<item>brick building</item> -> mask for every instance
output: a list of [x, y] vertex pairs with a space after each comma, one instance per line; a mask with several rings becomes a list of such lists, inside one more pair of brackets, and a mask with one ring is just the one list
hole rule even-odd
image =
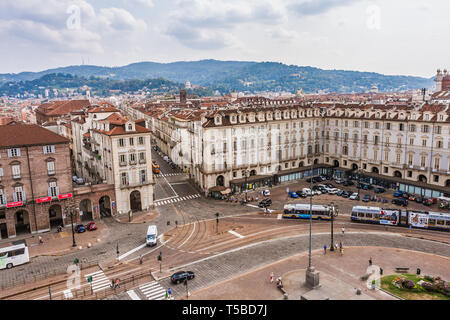
[[54, 101], [42, 104], [37, 108], [35, 109], [36, 119], [37, 124], [42, 124], [46, 122], [56, 122], [56, 120], [61, 118], [72, 112], [78, 111], [82, 110], [91, 106], [89, 100], [66, 100], [64, 101]]

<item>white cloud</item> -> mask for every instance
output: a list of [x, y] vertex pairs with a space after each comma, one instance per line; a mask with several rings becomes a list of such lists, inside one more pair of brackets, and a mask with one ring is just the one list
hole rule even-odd
[[153, 0], [125, 0], [123, 1], [127, 4], [135, 4], [142, 5], [148, 7], [154, 7], [154, 3]]

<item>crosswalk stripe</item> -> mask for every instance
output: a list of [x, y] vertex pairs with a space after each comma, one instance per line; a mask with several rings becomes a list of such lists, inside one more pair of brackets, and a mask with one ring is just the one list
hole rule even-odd
[[165, 290], [161, 287], [158, 285], [157, 287], [153, 287], [145, 290], [145, 292], [143, 289], [143, 293], [147, 296], [148, 296], [155, 293], [160, 292], [165, 292]]
[[132, 300], [141, 300], [138, 295], [133, 291], [135, 290], [130, 290], [128, 291], [127, 292], [128, 296], [129, 295]]
[[90, 276], [92, 276], [92, 280], [91, 284], [93, 292], [96, 292], [106, 288], [110, 287], [110, 281], [106, 276], [102, 270], [86, 275], [86, 278]]
[[155, 281], [148, 283], [139, 287], [139, 289], [144, 289], [146, 288], [154, 285], [158, 283]]
[[182, 199], [183, 201], [186, 200], [186, 197], [183, 197]]
[[140, 285], [139, 289], [148, 300], [161, 300], [165, 298], [166, 291], [157, 281], [153, 281], [151, 282], [146, 284]]
[[152, 300], [156, 298], [157, 297], [161, 297], [165, 296], [165, 291], [163, 292], [157, 293], [153, 295], [147, 296], [148, 300]]

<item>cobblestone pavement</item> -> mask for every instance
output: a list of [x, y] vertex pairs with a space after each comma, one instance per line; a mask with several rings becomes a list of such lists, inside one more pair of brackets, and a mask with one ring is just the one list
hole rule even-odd
[[[302, 235], [283, 239], [268, 241], [252, 245], [224, 254], [201, 261], [173, 270], [174, 272], [180, 270], [189, 270], [195, 272], [196, 278], [190, 281], [188, 287], [191, 292], [207, 287], [215, 283], [229, 279], [253, 269], [259, 268], [299, 253], [307, 251], [309, 240], [309, 235]], [[368, 246], [387, 247], [411, 250], [439, 255], [446, 257], [450, 257], [450, 245], [425, 240], [409, 238], [390, 234], [360, 233], [349, 233], [345, 235], [346, 248], [356, 246], [361, 247]], [[186, 294], [184, 285], [174, 285], [170, 283], [170, 279], [167, 278], [160, 281], [161, 285], [165, 287], [171, 287], [174, 292], [174, 297], [179, 298]], [[313, 235], [312, 247], [314, 251], [322, 248], [324, 244], [329, 242], [329, 234], [324, 234], [320, 235]], [[409, 267], [413, 268], [417, 267], [415, 261], [411, 261]]]

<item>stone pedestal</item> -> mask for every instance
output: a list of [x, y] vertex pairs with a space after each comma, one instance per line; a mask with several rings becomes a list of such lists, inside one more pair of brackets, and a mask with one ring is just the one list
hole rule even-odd
[[311, 289], [315, 289], [320, 287], [319, 280], [320, 272], [315, 270], [315, 268], [313, 267], [311, 267], [306, 270], [306, 280], [305, 285]]

